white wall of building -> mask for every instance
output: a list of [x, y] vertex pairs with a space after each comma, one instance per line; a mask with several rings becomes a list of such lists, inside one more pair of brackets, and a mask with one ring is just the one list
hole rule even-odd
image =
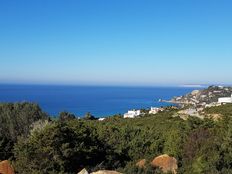
[[124, 118], [134, 118], [140, 115], [141, 115], [141, 111], [139, 110], [129, 110], [128, 112], [124, 114]]
[[149, 114], [155, 114], [159, 112], [159, 111], [163, 111], [163, 108], [153, 107], [152, 106], [149, 112]]
[[149, 114], [155, 114], [159, 112], [159, 108], [155, 107], [151, 107], [151, 110], [150, 108]]
[[223, 97], [218, 99], [218, 103], [232, 103], [232, 94], [231, 97]]

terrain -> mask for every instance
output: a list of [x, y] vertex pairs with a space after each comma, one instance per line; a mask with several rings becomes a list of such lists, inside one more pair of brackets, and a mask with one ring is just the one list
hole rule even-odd
[[[228, 104], [204, 109], [204, 114], [219, 114], [220, 118], [216, 120], [205, 117], [202, 119], [190, 116], [186, 120], [175, 115], [181, 110], [174, 107], [167, 108], [163, 111], [156, 114], [145, 114], [144, 116], [131, 119], [125, 119], [118, 115], [109, 117], [102, 121], [97, 120], [92, 117], [88, 117], [80, 119], [76, 118], [73, 114], [67, 112], [63, 112], [56, 118], [51, 117], [42, 111], [38, 105], [31, 103], [2, 103], [0, 107], [0, 161], [9, 160], [16, 173], [23, 174], [63, 174], [76, 174], [84, 168], [91, 173], [100, 170], [112, 170], [127, 174], [144, 174], [170, 172], [174, 171], [165, 171], [161, 166], [151, 165], [159, 155], [166, 157], [168, 155], [176, 161], [175, 167], [175, 172], [182, 174], [225, 174], [232, 173], [232, 105]], [[142, 160], [142, 165], [135, 165]]]
[[208, 88], [201, 90], [195, 90], [190, 93], [187, 94], [182, 96], [177, 96], [170, 100], [169, 102], [182, 104], [180, 105], [184, 106], [189, 105], [193, 105], [197, 107], [203, 107], [209, 104], [213, 103], [218, 102], [218, 98], [223, 97], [230, 97], [232, 93], [232, 87], [216, 86], [209, 86]]

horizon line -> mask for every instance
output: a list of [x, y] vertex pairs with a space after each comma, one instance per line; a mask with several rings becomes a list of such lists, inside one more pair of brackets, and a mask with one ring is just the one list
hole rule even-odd
[[155, 84], [151, 85], [147, 84], [83, 84], [79, 83], [75, 84], [69, 83], [21, 83], [13, 82], [5, 83], [0, 82], [0, 85], [13, 85], [30, 86], [74, 86], [91, 87], [172, 87], [189, 88], [205, 88], [211, 86], [232, 86], [232, 85], [228, 84]]

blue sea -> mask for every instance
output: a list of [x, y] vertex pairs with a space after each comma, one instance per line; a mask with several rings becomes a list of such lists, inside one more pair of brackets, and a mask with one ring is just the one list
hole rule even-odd
[[121, 113], [122, 114], [131, 109], [149, 108], [152, 106], [166, 106], [171, 104], [165, 103], [161, 103], [157, 101], [160, 99], [164, 99], [168, 100], [175, 96], [183, 95], [192, 91], [200, 88], [180, 87], [117, 87], [83, 86], [63, 86], [41, 85], [0, 85], [0, 102], [22, 102], [24, 101], [38, 103], [43, 110], [47, 113], [53, 116], [57, 115], [62, 111], [67, 111], [73, 113], [78, 116], [82, 116], [88, 112], [97, 117], [101, 117], [108, 116]]

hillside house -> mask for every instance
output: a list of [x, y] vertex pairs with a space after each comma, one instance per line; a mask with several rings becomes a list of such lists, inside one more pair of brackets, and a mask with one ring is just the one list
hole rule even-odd
[[231, 97], [226, 97], [218, 98], [218, 103], [224, 104], [227, 103], [232, 103], [232, 95], [231, 93]]
[[128, 112], [124, 114], [124, 118], [134, 118], [140, 115], [141, 115], [141, 111], [139, 110], [129, 110]]
[[152, 106], [149, 112], [149, 114], [155, 114], [159, 112], [159, 111], [163, 111], [163, 108], [153, 107]]

